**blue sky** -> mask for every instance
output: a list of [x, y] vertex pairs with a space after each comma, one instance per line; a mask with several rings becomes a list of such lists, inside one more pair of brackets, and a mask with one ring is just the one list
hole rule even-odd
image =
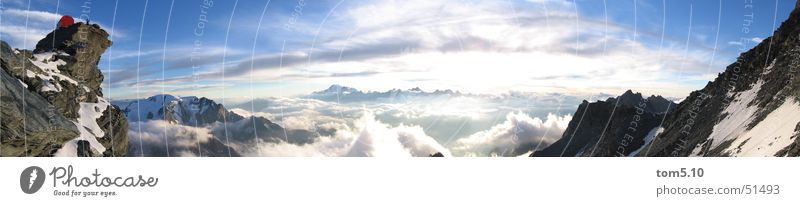
[[[545, 0], [511, 1], [358, 1], [342, 0], [320, 1], [271, 1], [127, 0], [123, 1], [103, 0], [2, 0], [1, 39], [18, 48], [30, 48], [53, 27], [60, 15], [85, 16], [111, 33], [114, 44], [99, 63], [106, 77], [104, 93], [113, 98], [144, 97], [163, 92], [181, 95], [193, 95], [217, 98], [240, 98], [302, 95], [335, 84], [347, 85], [366, 90], [420, 87], [425, 90], [453, 89], [477, 93], [500, 93], [510, 91], [557, 92], [575, 94], [618, 93], [631, 88], [645, 93], [681, 97], [703, 86], [736, 58], [743, 48], [748, 49], [771, 34], [788, 16], [796, 2], [791, 0], [758, 0], [749, 8], [743, 0], [720, 1], [708, 0], [590, 0], [567, 1]], [[744, 24], [751, 12], [753, 21], [748, 27]], [[204, 26], [202, 35], [195, 35], [199, 25]]]

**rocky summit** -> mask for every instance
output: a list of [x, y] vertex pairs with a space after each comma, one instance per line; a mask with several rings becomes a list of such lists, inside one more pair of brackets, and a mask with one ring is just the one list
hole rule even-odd
[[101, 85], [104, 76], [97, 66], [102, 54], [112, 45], [107, 32], [95, 24], [76, 23], [68, 27], [56, 29], [40, 40], [33, 51], [21, 49], [13, 49], [5, 42], [1, 42], [2, 69], [0, 87], [1, 102], [0, 155], [5, 156], [125, 156], [128, 148], [127, 121], [122, 112], [103, 97]]

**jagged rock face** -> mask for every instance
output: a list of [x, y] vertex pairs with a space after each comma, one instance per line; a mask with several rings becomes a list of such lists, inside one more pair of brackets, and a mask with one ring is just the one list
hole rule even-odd
[[[3, 134], [26, 131], [29, 141], [50, 142], [47, 150], [28, 147], [18, 148], [16, 144], [1, 145], [4, 150], [30, 150], [27, 155], [42, 156], [54, 155], [59, 156], [126, 156], [128, 142], [127, 133], [114, 131], [127, 131], [127, 120], [121, 115], [119, 110], [102, 97], [102, 89], [100, 85], [103, 80], [103, 76], [97, 65], [102, 53], [111, 45], [107, 33], [96, 25], [89, 25], [78, 23], [66, 28], [60, 28], [52, 32], [39, 42], [34, 52], [13, 50], [3, 41], [2, 46], [2, 69], [15, 83], [23, 83], [25, 88], [24, 103], [26, 110], [36, 110], [48, 113], [56, 121], [45, 126], [55, 130], [70, 131], [52, 135], [41, 131], [30, 131], [32, 127], [25, 130], [10, 127], [20, 123], [3, 121]], [[5, 92], [3, 106], [7, 105], [5, 99], [12, 101], [23, 101], [19, 98], [7, 97]], [[37, 97], [44, 100], [41, 104], [27, 99]], [[3, 151], [3, 155], [15, 156], [26, 155], [22, 153], [7, 154]], [[3, 118], [21, 117], [11, 114]], [[28, 124], [30, 115], [24, 118]], [[38, 140], [33, 138], [38, 136], [44, 137]], [[50, 136], [57, 137], [50, 141]]]
[[101, 117], [97, 119], [97, 122], [101, 128], [107, 128], [104, 137], [99, 139], [99, 142], [104, 145], [109, 145], [103, 155], [104, 156], [126, 156], [123, 154], [127, 154], [127, 148], [129, 148], [129, 139], [127, 135], [128, 121], [120, 109], [110, 104]]
[[[78, 136], [78, 131], [74, 124], [54, 109], [44, 98], [29, 91], [25, 91], [25, 87], [19, 80], [8, 75], [3, 69], [0, 73], [0, 119], [0, 156], [51, 156], [64, 143]], [[4, 42], [2, 42], [4, 50], [8, 47]], [[23, 97], [23, 91], [27, 92]]]
[[623, 156], [627, 156], [636, 151], [645, 144], [648, 135], [658, 125], [669, 108], [674, 108], [674, 103], [659, 96], [644, 98], [638, 93], [634, 93], [630, 90], [617, 98], [610, 98], [605, 101], [599, 101], [592, 103], [585, 101], [579, 106], [563, 135], [560, 139], [542, 150], [533, 152], [531, 156]]
[[665, 131], [652, 142], [652, 150], [648, 153], [638, 155], [657, 156], [798, 156], [800, 141], [800, 94], [800, 79], [796, 78], [800, 64], [800, 12], [796, 7], [789, 17], [772, 36], [741, 56], [713, 81], [708, 83], [703, 89], [693, 92], [678, 106], [677, 110], [669, 115], [664, 124]]

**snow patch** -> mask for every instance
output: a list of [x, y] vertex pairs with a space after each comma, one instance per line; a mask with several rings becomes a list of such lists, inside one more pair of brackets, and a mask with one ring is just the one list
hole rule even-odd
[[762, 73], [762, 75], [766, 75], [770, 73], [771, 73], [772, 69], [774, 66], [777, 60], [777, 58], [773, 60], [768, 67], [766, 67]]
[[85, 140], [89, 142], [91, 147], [98, 153], [104, 152], [107, 149], [96, 139], [103, 138], [105, 134], [104, 132], [97, 123], [97, 118], [100, 118], [108, 107], [110, 105], [107, 100], [101, 97], [98, 97], [98, 103], [90, 103], [82, 102], [80, 103], [79, 116], [77, 120], [73, 122], [76, 126], [80, 134], [77, 138], [71, 140], [55, 153], [55, 156], [61, 156], [72, 157], [77, 156], [77, 142], [81, 140]]
[[655, 138], [658, 135], [664, 131], [664, 128], [659, 126], [654, 128], [645, 136], [644, 140], [644, 144], [639, 148], [628, 155], [628, 157], [633, 157], [637, 155], [641, 152], [641, 150], [647, 147]]
[[700, 143], [696, 145], [692, 151], [689, 156], [694, 157], [700, 156], [700, 154], [704, 145], [707, 144], [707, 140], [705, 141]]
[[[74, 85], [78, 85], [78, 82], [71, 78], [62, 74], [58, 67], [59, 66], [66, 65], [65, 61], [59, 59], [55, 60], [54, 56], [59, 55], [68, 55], [64, 53], [47, 52], [42, 53], [34, 54], [34, 58], [29, 60], [31, 63], [42, 70], [43, 73], [40, 74], [30, 70], [26, 70], [26, 76], [30, 78], [34, 78], [35, 77], [41, 79], [43, 83], [42, 88], [39, 90], [43, 92], [49, 91], [53, 91], [58, 92], [62, 91], [62, 87], [59, 83], [59, 81], [66, 81]], [[83, 88], [88, 91], [88, 86]], [[53, 78], [58, 76], [58, 79]]]
[[25, 88], [28, 88], [28, 85], [21, 80], [17, 79], [21, 85]]
[[729, 152], [734, 156], [774, 156], [780, 150], [788, 146], [795, 140], [790, 138], [795, 134], [796, 125], [800, 122], [800, 103], [792, 100], [784, 102], [781, 106], [774, 110], [763, 120], [754, 127], [734, 140], [730, 146], [725, 151]]

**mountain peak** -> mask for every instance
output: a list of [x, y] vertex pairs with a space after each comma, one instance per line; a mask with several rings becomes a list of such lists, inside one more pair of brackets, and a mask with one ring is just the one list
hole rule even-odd
[[97, 66], [102, 54], [113, 44], [108, 38], [110, 34], [95, 24], [90, 25], [82, 23], [77, 23], [67, 27], [55, 29], [38, 42], [33, 52], [34, 54], [63, 53], [66, 55], [52, 55], [52, 61], [56, 61], [60, 60], [65, 62], [64, 66], [70, 69], [58, 69], [63, 72], [76, 81], [82, 83], [98, 96], [102, 96], [102, 92], [101, 83], [103, 82], [104, 76]]
[[359, 90], [354, 88], [349, 87], [340, 85], [338, 84], [333, 84], [326, 89], [321, 91], [313, 92], [316, 94], [328, 94], [347, 93], [352, 93], [359, 92]]
[[560, 139], [542, 150], [535, 151], [529, 156], [626, 156], [637, 153], [638, 149], [648, 143], [650, 131], [659, 125], [663, 117], [673, 108], [674, 103], [661, 97], [650, 97], [646, 99], [639, 93], [628, 90], [619, 96], [610, 98], [605, 101], [599, 101], [591, 103], [585, 100], [580, 104], [568, 126]]

